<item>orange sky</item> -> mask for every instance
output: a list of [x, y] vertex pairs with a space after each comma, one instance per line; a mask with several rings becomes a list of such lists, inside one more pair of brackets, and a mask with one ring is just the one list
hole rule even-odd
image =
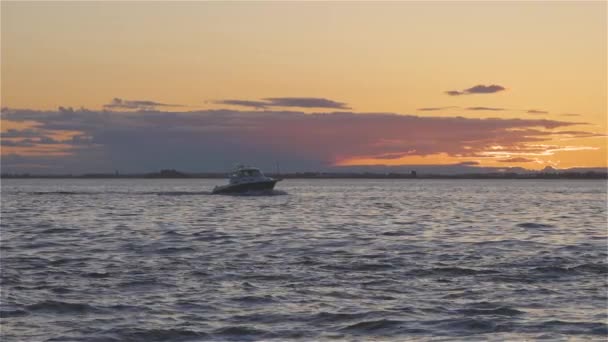
[[[281, 97], [309, 97], [329, 99], [345, 103], [355, 112], [384, 112], [439, 117], [544, 119], [584, 123], [566, 129], [594, 133], [599, 136], [577, 137], [559, 135], [538, 143], [548, 146], [543, 154], [488, 154], [474, 160], [485, 166], [517, 166], [540, 169], [548, 165], [559, 167], [588, 167], [607, 166], [606, 134], [607, 130], [607, 2], [396, 2], [382, 3], [360, 2], [311, 2], [307, 3], [245, 2], [2, 2], [1, 6], [1, 38], [2, 50], [1, 107], [56, 111], [59, 106], [100, 110], [114, 98], [152, 101], [183, 106], [161, 108], [173, 111], [207, 110], [220, 108], [243, 109], [214, 103], [225, 99], [256, 100]], [[383, 164], [445, 164], [461, 162], [464, 158], [440, 152], [385, 159], [362, 155], [345, 156], [333, 162], [340, 165]], [[444, 91], [468, 89], [474, 85], [502, 85], [507, 89], [496, 93], [447, 96]], [[23, 129], [33, 124], [1, 119], [2, 131]], [[4, 146], [2, 155], [27, 153], [27, 147]], [[77, 133], [55, 131], [53, 138], [67, 139]], [[43, 155], [53, 147], [36, 146], [28, 149]], [[498, 161], [516, 157], [527, 158], [526, 162], [502, 162]], [[466, 109], [472, 107], [500, 107], [500, 111]], [[306, 112], [332, 112], [317, 108], [297, 108]], [[437, 111], [421, 111], [430, 107], [448, 107]], [[67, 146], [56, 146], [63, 152]]]

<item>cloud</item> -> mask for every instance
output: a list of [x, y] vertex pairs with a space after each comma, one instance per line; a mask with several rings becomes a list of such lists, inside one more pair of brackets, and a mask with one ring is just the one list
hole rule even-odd
[[225, 99], [227, 100], [223, 100], [213, 101], [213, 103], [220, 104], [232, 105], [236, 106], [249, 107], [259, 109], [265, 109], [269, 104], [268, 102], [260, 101], [241, 100], [235, 99]]
[[580, 138], [599, 137], [604, 137], [608, 136], [608, 135], [604, 134], [588, 132], [584, 131], [556, 131], [551, 134], [560, 135], [566, 135], [570, 137], [568, 138]]
[[[123, 172], [143, 172], [165, 168], [174, 168], [187, 171], [220, 171], [229, 169], [237, 162], [253, 164], [266, 169], [274, 169], [277, 160], [285, 171], [324, 170], [341, 161], [357, 158], [397, 159], [406, 156], [426, 156], [440, 153], [459, 158], [487, 157], [493, 146], [502, 146], [495, 157], [506, 158], [501, 153], [517, 152], [540, 153], [554, 147], [543, 147], [539, 144], [550, 139], [553, 130], [580, 123], [541, 119], [481, 119], [457, 117], [424, 117], [411, 115], [331, 112], [327, 113], [309, 113], [289, 111], [261, 111], [209, 110], [182, 112], [149, 111], [145, 112], [114, 112], [81, 110], [61, 111], [9, 110], [2, 114], [4, 120], [39, 123], [35, 128], [8, 131], [10, 136], [31, 140], [24, 142], [35, 146], [23, 146], [13, 153], [23, 156], [18, 162], [54, 166], [68, 172], [94, 172], [119, 170]], [[53, 157], [43, 155], [52, 149], [68, 155]], [[72, 134], [71, 138], [59, 139], [52, 133], [67, 132]], [[2, 169], [13, 167], [10, 160], [2, 156]], [[24, 160], [29, 148], [40, 155]], [[15, 140], [2, 135], [2, 142]], [[54, 141], [43, 138], [52, 136]]]
[[504, 108], [488, 107], [467, 107], [466, 110], [479, 111], [501, 111], [505, 110]]
[[466, 89], [465, 92], [471, 94], [479, 94], [494, 93], [506, 90], [507, 89], [502, 86], [498, 85], [492, 85], [488, 86], [482, 85], [476, 85], [476, 86]]
[[460, 163], [456, 164], [458, 165], [467, 166], [473, 166], [481, 164], [477, 161], [465, 161]]
[[32, 147], [36, 146], [36, 143], [30, 139], [18, 140], [7, 140], [3, 139], [2, 142], [2, 146], [5, 147]]
[[475, 94], [488, 94], [495, 93], [506, 90], [506, 88], [502, 86], [493, 84], [488, 86], [484, 85], [478, 85], [465, 89], [461, 91], [455, 90], [446, 91], [445, 93], [451, 96], [455, 96]]
[[499, 160], [499, 162], [508, 163], [521, 163], [534, 162], [535, 160], [522, 157], [513, 157], [515, 158], [511, 158]]
[[528, 112], [526, 113], [531, 114], [547, 114], [550, 112], [542, 110], [531, 109], [526, 111]]
[[323, 98], [301, 97], [280, 97], [276, 98], [265, 98], [264, 100], [271, 102], [271, 106], [280, 107], [289, 107], [312, 108], [318, 108], [341, 109], [351, 109], [346, 103], [338, 102], [331, 100]]
[[41, 144], [51, 145], [54, 144], [59, 144], [63, 143], [63, 142], [50, 137], [45, 136], [41, 136], [36, 142], [36, 143]]
[[[126, 100], [119, 98], [114, 98], [110, 103], [103, 105], [104, 109], [132, 110], [153, 110], [159, 107], [183, 107], [183, 105], [175, 104], [168, 104], [145, 100]], [[59, 107], [59, 111], [66, 112], [74, 111], [70, 106], [69, 108]]]
[[485, 151], [480, 154], [487, 156], [509, 158], [512, 156], [522, 156], [520, 157], [529, 156], [549, 156], [555, 154], [556, 152], [569, 151], [599, 150], [599, 147], [583, 146], [564, 146], [540, 144], [527, 144], [529, 145], [519, 147], [505, 151], [496, 150], [494, 151]]
[[436, 111], [450, 109], [455, 108], [459, 108], [455, 106], [445, 106], [443, 107], [427, 107], [419, 108], [416, 110], [421, 111]]
[[274, 97], [270, 98], [265, 98], [261, 100], [248, 100], [230, 99], [214, 101], [217, 104], [223, 104], [254, 108], [259, 109], [264, 109], [270, 107], [286, 107], [309, 108], [343, 109], [352, 109], [345, 103], [339, 102], [323, 98], [305, 97]]
[[39, 137], [40, 135], [40, 130], [32, 129], [25, 129], [21, 130], [13, 129], [8, 129], [7, 131], [3, 132], [0, 133], [0, 137], [4, 139], [5, 138], [26, 138]]
[[565, 113], [560, 115], [565, 116], [573, 117], [580, 116], [581, 116], [581, 114], [571, 113]]

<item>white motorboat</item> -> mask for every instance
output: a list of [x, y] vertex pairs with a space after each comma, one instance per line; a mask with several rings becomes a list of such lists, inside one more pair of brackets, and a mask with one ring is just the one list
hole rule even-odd
[[258, 168], [245, 166], [239, 166], [229, 175], [229, 184], [215, 187], [212, 192], [214, 194], [239, 193], [244, 193], [254, 191], [272, 190], [279, 179], [270, 178], [265, 176]]

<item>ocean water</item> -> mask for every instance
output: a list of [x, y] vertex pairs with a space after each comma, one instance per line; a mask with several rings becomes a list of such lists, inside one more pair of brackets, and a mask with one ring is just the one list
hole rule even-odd
[[2, 180], [0, 273], [1, 295], [1, 341], [216, 341], [299, 340], [303, 341], [506, 340], [607, 340], [608, 334], [607, 185], [605, 181], [551, 180], [284, 180], [272, 194], [239, 196], [209, 195], [211, 188], [223, 180], [6, 180]]

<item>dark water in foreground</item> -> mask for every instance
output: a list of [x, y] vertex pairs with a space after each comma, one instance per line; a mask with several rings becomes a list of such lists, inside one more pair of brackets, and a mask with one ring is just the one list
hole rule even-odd
[[400, 340], [416, 339], [459, 340], [503, 340], [544, 339], [605, 340], [608, 336], [606, 181], [450, 180], [289, 180], [278, 184], [281, 191], [269, 196], [212, 196], [207, 193], [219, 180], [2, 180], [1, 261], [1, 300], [0, 309], [2, 341], [93, 341]]

